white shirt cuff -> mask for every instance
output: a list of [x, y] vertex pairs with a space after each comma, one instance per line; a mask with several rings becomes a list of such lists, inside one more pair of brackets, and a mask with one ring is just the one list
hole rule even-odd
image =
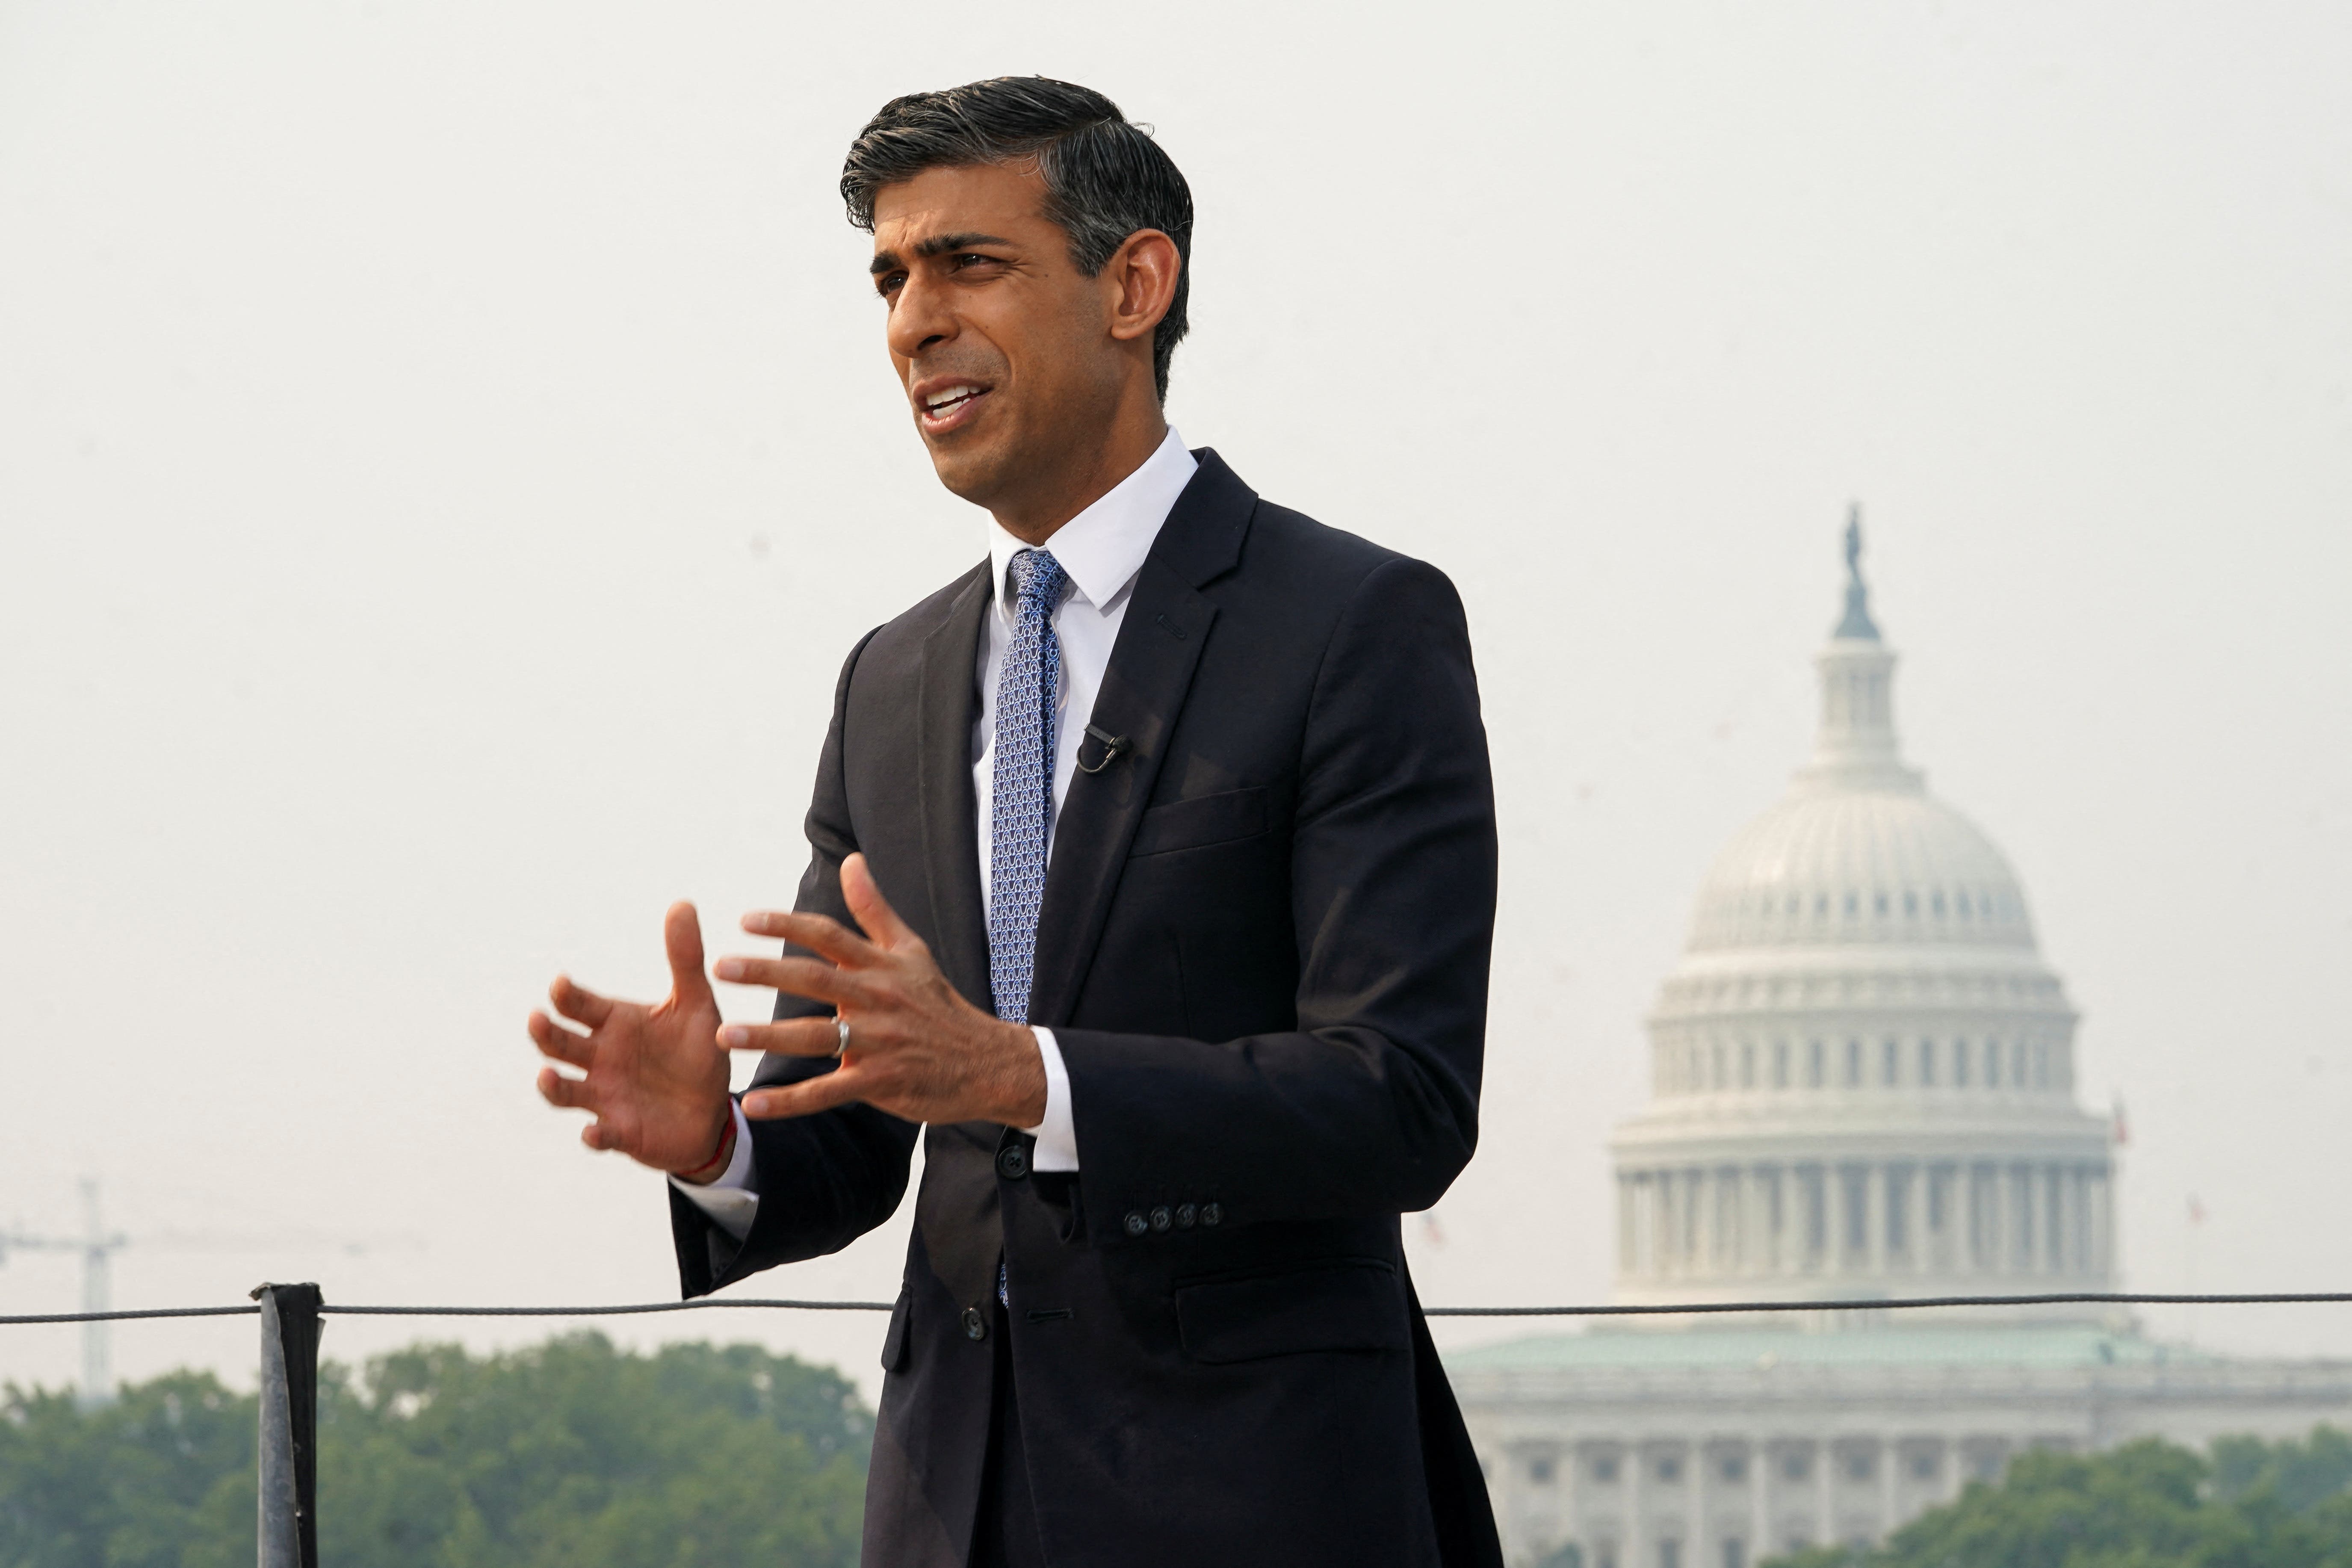
[[1052, 1030], [1033, 1026], [1032, 1031], [1038, 1044], [1047, 1086], [1045, 1110], [1040, 1124], [1019, 1130], [1036, 1138], [1030, 1168], [1040, 1173], [1076, 1173], [1080, 1168], [1075, 1135], [1070, 1089], [1066, 1067]]
[[752, 1185], [753, 1171], [751, 1128], [739, 1102], [731, 1106], [735, 1125], [735, 1140], [731, 1158], [722, 1173], [707, 1185], [688, 1183], [674, 1175], [669, 1178], [671, 1185], [701, 1209], [714, 1224], [739, 1243], [750, 1233], [759, 1207], [760, 1195]]

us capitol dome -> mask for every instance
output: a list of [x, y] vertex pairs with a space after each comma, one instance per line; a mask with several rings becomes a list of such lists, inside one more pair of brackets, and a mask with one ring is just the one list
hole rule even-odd
[[[1684, 951], [1646, 1019], [1653, 1093], [1614, 1135], [1615, 1234], [1570, 1237], [1569, 1246], [1614, 1249], [1617, 1303], [1669, 1310], [1445, 1352], [1446, 1367], [1482, 1462], [1512, 1568], [1750, 1568], [1765, 1556], [1813, 1543], [1871, 1543], [2031, 1448], [2094, 1451], [2149, 1434], [2196, 1446], [2228, 1434], [2302, 1437], [2319, 1421], [2352, 1427], [2352, 1363], [2226, 1358], [2149, 1337], [2111, 1303], [1904, 1308], [1882, 1304], [1920, 1297], [2084, 1295], [2116, 1291], [2115, 1175], [2107, 1123], [2077, 1102], [2074, 1007], [2040, 952], [2018, 875], [1983, 831], [1931, 795], [1897, 745], [1891, 686], [1895, 661], [1870, 612], [1857, 520], [1848, 522], [1844, 614], [1817, 657], [1822, 710], [1812, 752], [1781, 797], [1734, 837], [1701, 885]], [[1801, 1303], [1795, 1311], [1677, 1312], [1743, 1302]]]
[[1744, 827], [1719, 856], [1700, 889], [1683, 960], [1663, 984], [1649, 1025], [1653, 1102], [1616, 1136], [1618, 1300], [1656, 1305], [1804, 1298], [1847, 1303], [1901, 1296], [2110, 1290], [2115, 1232], [2108, 1124], [2075, 1103], [2073, 1008], [2037, 949], [2022, 888], [2008, 861], [1980, 829], [1931, 795], [1902, 757], [1893, 717], [1894, 655], [1870, 616], [1857, 521], [1848, 524], [1845, 614], [1817, 658], [1822, 715], [1812, 754], [1780, 800]]

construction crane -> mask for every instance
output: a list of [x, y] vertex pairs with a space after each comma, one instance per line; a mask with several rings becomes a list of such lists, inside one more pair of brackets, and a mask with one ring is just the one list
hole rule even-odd
[[[111, 1255], [133, 1244], [133, 1237], [106, 1229], [101, 1219], [99, 1182], [86, 1177], [79, 1183], [84, 1219], [83, 1234], [78, 1237], [37, 1235], [18, 1229], [0, 1230], [0, 1265], [10, 1250], [79, 1253], [82, 1264], [81, 1311], [100, 1314], [111, 1309]], [[142, 1251], [152, 1247], [223, 1251], [268, 1251], [289, 1247], [331, 1247], [354, 1257], [369, 1249], [369, 1244], [316, 1236], [281, 1236], [272, 1239], [158, 1232], [137, 1239]], [[114, 1384], [111, 1367], [111, 1322], [100, 1320], [83, 1322], [79, 1403], [83, 1409], [100, 1408], [113, 1401]], [[418, 1246], [415, 1237], [399, 1237], [389, 1246]]]
[[[84, 1234], [79, 1239], [45, 1237], [16, 1231], [0, 1232], [0, 1264], [9, 1250], [79, 1251], [82, 1258], [82, 1311], [100, 1314], [110, 1310], [110, 1255], [129, 1243], [125, 1236], [106, 1231], [101, 1221], [98, 1182], [86, 1178], [79, 1183], [84, 1216]], [[101, 1320], [83, 1322], [81, 1370], [78, 1401], [85, 1410], [100, 1406], [112, 1399], [110, 1323]]]

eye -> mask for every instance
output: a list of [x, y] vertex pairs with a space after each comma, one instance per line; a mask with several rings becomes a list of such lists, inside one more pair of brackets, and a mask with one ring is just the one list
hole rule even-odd
[[906, 279], [906, 274], [902, 271], [896, 271], [878, 276], [874, 280], [874, 285], [878, 295], [887, 299], [902, 287]]

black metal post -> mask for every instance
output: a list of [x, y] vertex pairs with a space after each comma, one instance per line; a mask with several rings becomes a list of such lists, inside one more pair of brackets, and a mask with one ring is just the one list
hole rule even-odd
[[316, 1432], [318, 1354], [322, 1296], [318, 1284], [264, 1284], [250, 1293], [261, 1305], [261, 1370], [259, 1411], [258, 1568], [318, 1568]]

